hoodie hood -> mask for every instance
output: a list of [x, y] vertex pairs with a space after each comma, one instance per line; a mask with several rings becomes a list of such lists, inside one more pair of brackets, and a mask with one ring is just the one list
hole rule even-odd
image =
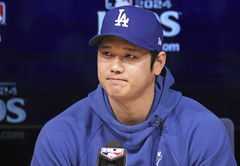
[[139, 146], [136, 144], [141, 144], [146, 138], [154, 132], [158, 126], [154, 125], [148, 125], [151, 124], [156, 124], [156, 120], [160, 120], [160, 119], [164, 121], [171, 112], [172, 112], [182, 96], [181, 93], [169, 88], [174, 84], [174, 78], [166, 66], [162, 72], [162, 76], [158, 76], [156, 80], [155, 91], [155, 95], [153, 105], [150, 113], [146, 121], [137, 125], [133, 126], [127, 126], [122, 124], [116, 120], [112, 112], [109, 111], [108, 104], [104, 95], [105, 92], [100, 83], [97, 89], [88, 95], [88, 100], [94, 112], [104, 123], [117, 137], [120, 141], [125, 143], [125, 146]]

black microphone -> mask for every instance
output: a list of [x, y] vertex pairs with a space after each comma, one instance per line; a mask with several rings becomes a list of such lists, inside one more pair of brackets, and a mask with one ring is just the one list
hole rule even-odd
[[97, 166], [126, 166], [126, 154], [127, 152], [118, 141], [109, 141], [111, 142], [107, 143], [106, 147], [101, 147], [99, 150], [97, 164]]
[[163, 123], [164, 123], [163, 119], [159, 119], [158, 115], [155, 115], [155, 119], [151, 122], [147, 123], [150, 125], [148, 126], [154, 126], [162, 130], [163, 128]]

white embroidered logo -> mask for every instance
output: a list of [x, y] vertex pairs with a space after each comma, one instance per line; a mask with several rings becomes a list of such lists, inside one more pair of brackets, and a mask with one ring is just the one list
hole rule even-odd
[[126, 10], [122, 9], [119, 9], [119, 13], [118, 17], [115, 21], [115, 23], [116, 21], [115, 26], [119, 26], [128, 27], [129, 18], [127, 18], [126, 13], [123, 12]]
[[158, 45], [162, 45], [162, 42], [160, 37], [158, 37]]
[[162, 152], [160, 151], [158, 152], [157, 153], [156, 162], [156, 166], [159, 166], [159, 163], [162, 159]]

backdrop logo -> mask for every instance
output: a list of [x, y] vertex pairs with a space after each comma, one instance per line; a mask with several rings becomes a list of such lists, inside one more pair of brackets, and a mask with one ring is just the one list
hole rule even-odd
[[137, 6], [148, 9], [159, 9], [166, 8], [170, 9], [172, 7], [172, 3], [171, 0], [136, 0], [135, 2], [135, 6]]
[[127, 5], [133, 5], [133, 1], [131, 0], [105, 0], [105, 5], [106, 9], [112, 9], [116, 7]]
[[23, 98], [19, 97], [17, 97], [18, 95], [18, 90], [15, 82], [0, 82], [0, 122], [15, 123], [20, 123], [26, 120], [27, 115], [26, 112], [23, 107], [25, 106], [25, 101]]
[[[180, 43], [178, 42], [173, 42], [174, 40], [175, 41], [177, 36], [181, 33], [181, 26], [179, 22], [180, 16], [181, 16], [181, 12], [174, 10], [173, 7], [174, 6], [171, 0], [105, 0], [105, 6], [107, 10], [117, 7], [125, 5], [130, 5], [139, 7], [154, 11], [157, 18], [162, 25], [163, 27], [164, 42], [162, 47], [165, 52], [180, 52], [181, 48]], [[98, 33], [100, 33], [103, 20], [106, 13], [106, 11], [99, 11], [97, 12], [98, 16]]]
[[0, 25], [2, 25], [6, 24], [6, 7], [4, 2], [0, 2]]

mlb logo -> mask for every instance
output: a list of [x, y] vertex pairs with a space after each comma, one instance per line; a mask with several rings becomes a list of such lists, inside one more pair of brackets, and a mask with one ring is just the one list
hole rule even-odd
[[105, 0], [105, 5], [106, 9], [110, 10], [111, 9], [112, 9], [116, 7], [125, 6], [123, 5], [128, 5], [132, 6], [133, 4], [133, 0]]
[[4, 2], [0, 2], [0, 25], [4, 25], [6, 22], [6, 10], [5, 3]]

